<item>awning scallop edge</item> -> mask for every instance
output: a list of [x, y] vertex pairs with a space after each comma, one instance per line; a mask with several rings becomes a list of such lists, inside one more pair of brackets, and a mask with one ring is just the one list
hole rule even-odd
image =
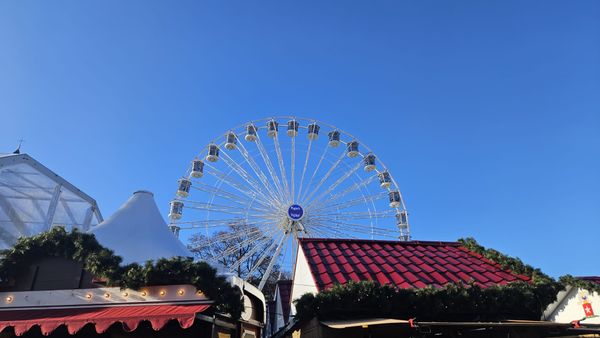
[[205, 304], [197, 305], [159, 305], [125, 306], [98, 307], [22, 310], [0, 311], [0, 332], [10, 327], [14, 327], [15, 335], [21, 336], [35, 326], [39, 326], [43, 335], [49, 335], [61, 325], [65, 325], [69, 334], [75, 334], [87, 324], [93, 324], [97, 333], [103, 333], [113, 324], [120, 322], [124, 331], [129, 332], [136, 330], [141, 321], [149, 321], [153, 329], [157, 331], [161, 329], [171, 320], [177, 320], [182, 329], [192, 327], [197, 314], [206, 310], [210, 305]]

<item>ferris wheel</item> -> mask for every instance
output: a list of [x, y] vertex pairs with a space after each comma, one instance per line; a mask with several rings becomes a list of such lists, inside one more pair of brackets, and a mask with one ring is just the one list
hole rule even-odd
[[[289, 117], [279, 117], [252, 121], [226, 131], [205, 146], [191, 163], [179, 181], [175, 197], [171, 202], [169, 211], [170, 227], [174, 233], [201, 233], [207, 236], [219, 234], [215, 239], [247, 245], [248, 249], [225, 268], [235, 272], [253, 256], [251, 272], [268, 262], [258, 287], [263, 288], [274, 266], [291, 257], [297, 248], [299, 238], [307, 237], [393, 239], [406, 241], [410, 239], [407, 211], [399, 188], [388, 169], [371, 149], [352, 135], [326, 123], [312, 119]], [[245, 224], [237, 231], [225, 233], [233, 224]], [[229, 248], [233, 253], [237, 248]]]

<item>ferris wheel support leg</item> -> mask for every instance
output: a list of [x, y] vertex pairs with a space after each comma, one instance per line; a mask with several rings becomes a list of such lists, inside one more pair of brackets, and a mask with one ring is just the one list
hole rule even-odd
[[284, 236], [283, 236], [278, 245], [276, 251], [269, 264], [262, 278], [258, 287], [258, 289], [262, 291], [267, 281], [275, 263], [277, 261], [277, 257], [278, 257], [285, 242], [289, 237], [291, 233], [288, 233]]

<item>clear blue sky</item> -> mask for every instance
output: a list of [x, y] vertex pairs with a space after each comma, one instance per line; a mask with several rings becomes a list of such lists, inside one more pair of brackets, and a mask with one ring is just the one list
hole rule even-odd
[[400, 184], [410, 212], [413, 238], [425, 240], [453, 240], [470, 235], [485, 245], [519, 257], [553, 275], [599, 275], [598, 246], [600, 235], [600, 1], [269, 1], [5, 1], [0, 3], [0, 151], [13, 151], [19, 138], [25, 138], [24, 150], [98, 200], [105, 218], [140, 187], [154, 192], [165, 216], [177, 179], [200, 148], [219, 133], [253, 118], [291, 114], [322, 119], [360, 137], [384, 160]]

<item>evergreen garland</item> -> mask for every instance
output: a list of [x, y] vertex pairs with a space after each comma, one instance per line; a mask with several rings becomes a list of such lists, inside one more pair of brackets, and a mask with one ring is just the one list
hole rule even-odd
[[306, 294], [295, 302], [298, 320], [307, 320], [315, 316], [321, 319], [350, 319], [374, 317], [407, 319], [416, 318], [420, 320], [442, 321], [496, 321], [510, 319], [539, 320], [544, 309], [555, 299], [556, 293], [550, 294], [553, 290], [541, 290], [529, 283], [519, 282], [482, 288], [473, 284], [449, 284], [441, 288], [402, 289], [388, 285], [379, 285], [372, 281], [352, 282], [342, 285], [337, 285], [316, 295]]
[[240, 317], [243, 306], [240, 289], [228, 283], [224, 277], [217, 275], [216, 270], [204, 262], [195, 262], [190, 258], [179, 257], [168, 259], [160, 259], [155, 262], [149, 261], [142, 265], [134, 263], [121, 267], [122, 258], [116, 255], [112, 251], [100, 245], [92, 234], [82, 233], [74, 229], [68, 233], [63, 227], [54, 227], [49, 231], [30, 237], [21, 237], [12, 248], [0, 252], [0, 280], [7, 281], [14, 279], [26, 271], [30, 266], [43, 257], [62, 257], [83, 263], [84, 269], [96, 277], [101, 277], [107, 280], [107, 285], [138, 290], [144, 286], [180, 284], [192, 284], [214, 302], [215, 310], [230, 314], [235, 320]]
[[594, 292], [600, 294], [600, 284], [587, 280], [579, 279], [567, 274], [568, 275], [560, 276], [559, 280], [563, 285], [567, 286], [571, 286], [579, 288], [584, 289], [591, 293]]
[[23, 273], [34, 263], [44, 257], [62, 257], [83, 263], [85, 270], [97, 277], [101, 277], [110, 280], [118, 280], [123, 268], [119, 267], [122, 261], [121, 257], [114, 255], [113, 251], [105, 248], [99, 244], [93, 235], [79, 232], [75, 229], [69, 233], [63, 227], [54, 227], [49, 231], [30, 237], [20, 237], [12, 248], [0, 251], [0, 280], [5, 281], [16, 278]]
[[481, 255], [487, 259], [500, 265], [502, 269], [509, 270], [515, 273], [527, 276], [531, 278], [533, 283], [550, 283], [555, 281], [551, 277], [545, 274], [539, 269], [523, 263], [520, 259], [508, 256], [494, 249], [488, 249], [478, 244], [474, 238], [469, 237], [464, 239], [462, 238], [458, 240], [458, 241], [462, 246], [470, 251]]

